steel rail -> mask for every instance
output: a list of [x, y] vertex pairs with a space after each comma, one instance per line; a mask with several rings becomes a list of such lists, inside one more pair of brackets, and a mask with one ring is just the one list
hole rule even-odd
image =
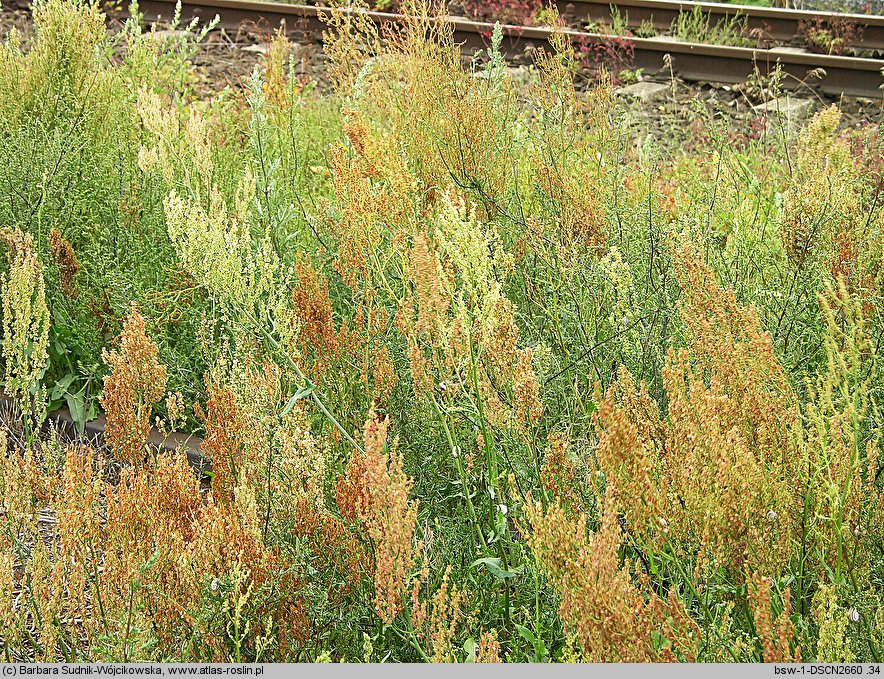
[[846, 22], [862, 29], [862, 35], [857, 35], [850, 46], [871, 50], [884, 50], [884, 16], [873, 15], [821, 12], [707, 2], [694, 2], [686, 0], [556, 0], [555, 4], [561, 16], [578, 22], [593, 21], [611, 22], [615, 10], [627, 19], [630, 27], [637, 27], [648, 20], [656, 29], [668, 29], [681, 13], [691, 13], [697, 9], [715, 23], [741, 16], [745, 18], [748, 29], [758, 31], [761, 36], [778, 42], [788, 42], [799, 35], [801, 22], [812, 22], [818, 19], [831, 23]]
[[[877, 99], [882, 96], [884, 60], [815, 54], [786, 48], [760, 49], [680, 42], [665, 38], [629, 38], [634, 65], [650, 74], [662, 72], [668, 75], [669, 68], [684, 80], [735, 84], [746, 81], [756, 70], [766, 77], [779, 66], [785, 76], [784, 87], [792, 87], [801, 82], [820, 87], [825, 94], [855, 96]], [[290, 35], [313, 36], [321, 33], [325, 26], [320, 17], [330, 10], [321, 7], [249, 0], [182, 0], [182, 20], [194, 18], [209, 22], [217, 15], [223, 27], [235, 29], [244, 24], [259, 25], [266, 29], [281, 28]], [[502, 26], [505, 39], [503, 49], [509, 58], [537, 49], [548, 49], [552, 31], [547, 27]], [[452, 28], [455, 41], [468, 51], [487, 48], [494, 25], [456, 17], [442, 19]], [[170, 0], [141, 0], [139, 7], [147, 21], [171, 19], [175, 4]], [[588, 46], [610, 42], [611, 36], [565, 29], [566, 34], [576, 43]], [[344, 10], [364, 14], [379, 24], [400, 22], [402, 15], [364, 10]]]

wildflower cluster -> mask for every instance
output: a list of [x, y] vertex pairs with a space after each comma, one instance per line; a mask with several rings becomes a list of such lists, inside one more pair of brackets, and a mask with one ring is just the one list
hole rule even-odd
[[[539, 503], [528, 504], [526, 515], [530, 525], [529, 546], [561, 597], [560, 615], [576, 633], [586, 658], [590, 662], [606, 661], [639, 662], [696, 659], [699, 628], [673, 593], [665, 601], [652, 592], [646, 593], [632, 582], [629, 565], [621, 566], [619, 554], [622, 538], [613, 503], [607, 505], [599, 531], [587, 538], [585, 514], [576, 520], [569, 519], [558, 501], [545, 511]], [[667, 640], [663, 647], [654, 647], [654, 632]]]
[[46, 296], [42, 265], [36, 251], [32, 237], [18, 229], [4, 229], [0, 234], [0, 239], [6, 244], [9, 269], [2, 281], [2, 353], [4, 365], [4, 391], [15, 399], [21, 410], [25, 423], [30, 423], [31, 427], [40, 425], [45, 415], [46, 396], [40, 382], [47, 368], [50, 318], [46, 302]]
[[[884, 497], [881, 428], [884, 250], [880, 136], [872, 124], [845, 132], [838, 108], [823, 109], [799, 131], [761, 114], [747, 129], [698, 112], [690, 125], [635, 139], [630, 113], [586, 54], [611, 62], [628, 58], [631, 45], [611, 37], [588, 52], [559, 29], [529, 68], [508, 69], [498, 26], [486, 49], [466, 64], [439, 2], [402, 1], [403, 23], [383, 29], [350, 6], [329, 11], [324, 45], [332, 95], [300, 73], [302, 49], [277, 32], [250, 77], [217, 94], [189, 60], [207, 29], [172, 18], [172, 31], [144, 30], [134, 18], [111, 37], [99, 6], [77, 0], [40, 0], [27, 44], [13, 32], [0, 49], [0, 240], [6, 255], [0, 276], [3, 406], [0, 410], [0, 652], [6, 661], [428, 661], [441, 662], [862, 661], [884, 657]], [[104, 435], [87, 440], [42, 422], [48, 405], [65, 404], [79, 426], [91, 418]], [[565, 26], [552, 10], [502, 3], [491, 18]], [[756, 79], [744, 91], [778, 85]]]
[[133, 308], [125, 322], [119, 348], [103, 354], [104, 359], [110, 369], [110, 373], [105, 380], [102, 404], [107, 414], [106, 436], [109, 443], [114, 447], [118, 459], [129, 464], [137, 464], [144, 459], [151, 426], [153, 407], [164, 397], [167, 381], [167, 368], [159, 362], [157, 345], [147, 336], [145, 322], [137, 309]]
[[785, 565], [796, 524], [794, 484], [789, 481], [796, 469], [796, 456], [788, 429], [797, 418], [792, 391], [773, 353], [770, 336], [761, 329], [756, 313], [740, 307], [731, 293], [721, 290], [712, 273], [687, 247], [676, 255], [677, 270], [685, 296], [680, 310], [690, 333], [690, 350], [669, 350], [663, 375], [668, 401], [668, 417], [664, 419], [646, 391], [624, 371], [605, 397], [598, 412], [600, 435], [597, 459], [614, 499], [627, 516], [627, 525], [650, 544], [675, 540], [693, 544], [701, 558], [729, 567], [735, 575], [747, 570], [778, 574]]
[[340, 494], [343, 513], [354, 515], [364, 525], [366, 533], [375, 546], [374, 582], [375, 592], [374, 604], [377, 615], [387, 623], [392, 622], [402, 608], [404, 596], [408, 585], [412, 560], [413, 536], [417, 514], [417, 501], [407, 499], [413, 483], [404, 472], [402, 458], [396, 451], [396, 442], [388, 446], [387, 437], [389, 422], [384, 416], [370, 412], [364, 428], [365, 453], [355, 453], [347, 467], [348, 497]]

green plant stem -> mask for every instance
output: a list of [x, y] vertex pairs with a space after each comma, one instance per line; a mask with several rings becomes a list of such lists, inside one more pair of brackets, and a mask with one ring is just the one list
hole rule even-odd
[[488, 466], [488, 476], [489, 490], [492, 497], [492, 509], [496, 495], [498, 472], [498, 462], [494, 450], [484, 414], [483, 400], [480, 392], [478, 383], [477, 360], [472, 334], [469, 333], [468, 338], [470, 349], [470, 374], [475, 396], [480, 428], [483, 438], [483, 444], [485, 449]]
[[360, 453], [364, 453], [363, 449], [352, 437], [327, 408], [317, 393], [313, 382], [306, 378], [299, 365], [282, 348], [278, 342], [262, 324], [258, 323], [254, 317], [247, 311], [243, 310], [244, 314], [270, 344], [276, 354], [282, 357], [295, 372], [299, 379], [308, 387], [314, 387], [310, 394], [312, 400], [323, 414], [350, 444]]
[[470, 515], [471, 523], [483, 548], [487, 549], [487, 544], [483, 532], [479, 523], [471, 495], [471, 492], [461, 454], [457, 454], [452, 434], [448, 425], [446, 415], [442, 412], [441, 407], [433, 395], [432, 399], [435, 410], [445, 433], [449, 447], [455, 460], [461, 479], [463, 492], [467, 503], [468, 511]]
[[428, 663], [432, 662], [417, 640], [415, 632], [411, 623], [410, 618], [407, 618], [408, 630], [407, 636], [392, 624], [390, 627], [401, 640], [411, 644], [419, 654], [424, 662]]

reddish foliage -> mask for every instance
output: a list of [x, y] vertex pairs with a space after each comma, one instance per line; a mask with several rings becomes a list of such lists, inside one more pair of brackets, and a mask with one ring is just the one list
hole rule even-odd
[[531, 23], [534, 17], [543, 5], [542, 0], [461, 0], [461, 5], [468, 16], [473, 19], [487, 21], [498, 21], [502, 24], [527, 25]]
[[599, 38], [591, 40], [585, 37], [575, 38], [575, 50], [581, 58], [580, 67], [595, 72], [606, 71], [615, 79], [621, 71], [631, 69], [634, 65], [634, 45], [631, 39], [631, 35], [624, 36], [614, 35], [603, 35]]
[[861, 41], [864, 31], [863, 27], [849, 20], [843, 19], [825, 19], [820, 16], [810, 21], [802, 21], [799, 25], [799, 34], [802, 38], [805, 45], [810, 51], [833, 55], [841, 55], [852, 45]]

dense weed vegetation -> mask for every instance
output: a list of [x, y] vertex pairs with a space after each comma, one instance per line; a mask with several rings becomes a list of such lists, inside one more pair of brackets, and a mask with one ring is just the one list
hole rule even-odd
[[[24, 49], [14, 34], [0, 50], [0, 230], [5, 253], [2, 281], [2, 359], [5, 390], [22, 416], [6, 426], [0, 460], [0, 627], [5, 660], [696, 661], [879, 660], [884, 656], [884, 557], [879, 350], [884, 326], [884, 244], [879, 145], [872, 131], [839, 132], [839, 110], [825, 109], [797, 134], [735, 140], [713, 119], [689, 151], [670, 153], [650, 138], [637, 147], [623, 135], [609, 85], [578, 95], [572, 84], [575, 57], [563, 39], [537, 65], [538, 81], [517, 89], [493, 44], [484, 65], [464, 69], [450, 35], [419, 5], [394, 36], [343, 15], [331, 17], [327, 45], [337, 96], [321, 97], [292, 75], [288, 43], [278, 38], [244, 94], [226, 89], [208, 102], [193, 97], [188, 62], [197, 34], [141, 32], [136, 21], [111, 36], [98, 7], [69, 0], [39, 0], [34, 37]], [[47, 410], [66, 403], [78, 420], [106, 411], [108, 453], [39, 434]], [[159, 454], [146, 443], [151, 425], [199, 432], [212, 465], [210, 488], [202, 486], [183, 453]]]

